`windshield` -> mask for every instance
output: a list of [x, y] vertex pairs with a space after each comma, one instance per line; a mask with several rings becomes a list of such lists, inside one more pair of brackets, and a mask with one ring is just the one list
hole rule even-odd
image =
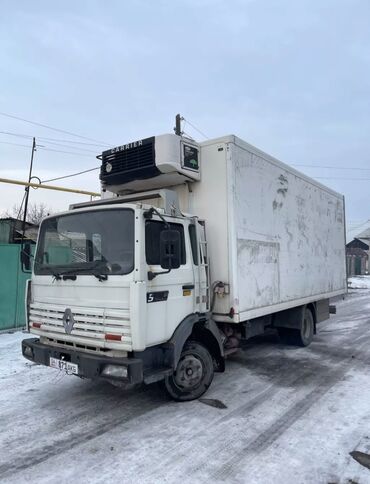
[[66, 273], [71, 274], [101, 274], [105, 275], [116, 274], [128, 274], [134, 269], [134, 212], [130, 209], [112, 209], [110, 210], [97, 210], [58, 216], [45, 220], [41, 226], [34, 268], [35, 274], [49, 274], [53, 275]]

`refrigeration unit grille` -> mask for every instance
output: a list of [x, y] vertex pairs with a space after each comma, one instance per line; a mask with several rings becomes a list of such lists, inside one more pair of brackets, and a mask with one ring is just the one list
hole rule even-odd
[[142, 141], [142, 144], [134, 146], [127, 145], [111, 150], [106, 151], [102, 153], [102, 162], [100, 175], [100, 179], [108, 184], [115, 183], [122, 183], [137, 178], [144, 178], [147, 176], [153, 176], [153, 170], [157, 172], [155, 160], [154, 137]]

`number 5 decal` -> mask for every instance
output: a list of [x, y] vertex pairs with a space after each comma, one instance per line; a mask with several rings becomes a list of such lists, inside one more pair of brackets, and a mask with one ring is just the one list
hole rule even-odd
[[159, 291], [157, 292], [153, 292], [147, 293], [147, 303], [152, 303], [165, 301], [168, 299], [168, 295], [169, 291]]

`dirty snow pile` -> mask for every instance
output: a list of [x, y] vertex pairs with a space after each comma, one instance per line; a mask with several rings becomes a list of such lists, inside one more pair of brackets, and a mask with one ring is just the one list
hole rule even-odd
[[356, 276], [348, 278], [348, 287], [351, 289], [370, 289], [370, 275], [365, 275], [363, 276]]

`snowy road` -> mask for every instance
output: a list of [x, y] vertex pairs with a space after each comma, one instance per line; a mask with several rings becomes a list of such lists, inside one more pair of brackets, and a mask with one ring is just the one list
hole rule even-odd
[[27, 336], [20, 333], [0, 334], [0, 481], [8, 483], [80, 482], [161, 483], [206, 483], [216, 482], [273, 484], [304, 483], [370, 483], [370, 470], [356, 462], [348, 453], [354, 450], [370, 453], [370, 290], [358, 290], [349, 295], [346, 301], [337, 302], [338, 314], [321, 325], [312, 345], [304, 350], [280, 345], [273, 334], [250, 343], [247, 349], [229, 360], [225, 374], [217, 374], [206, 398], [219, 400], [228, 408], [216, 408], [198, 401], [180, 404], [171, 401], [154, 386], [126, 393], [105, 383], [84, 381], [61, 374], [56, 370], [34, 365], [21, 358], [20, 341]]

